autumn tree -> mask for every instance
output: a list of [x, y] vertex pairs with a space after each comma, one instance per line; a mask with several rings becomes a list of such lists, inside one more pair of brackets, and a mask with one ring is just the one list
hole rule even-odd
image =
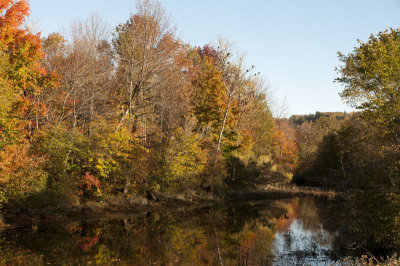
[[46, 91], [43, 101], [50, 107], [51, 112], [47, 117], [52, 124], [58, 125], [64, 123], [71, 127], [81, 126], [86, 128], [90, 134], [91, 123], [100, 114], [112, 118], [112, 114], [117, 110], [110, 110], [107, 105], [113, 79], [113, 72], [114, 68], [112, 60], [113, 55], [111, 50], [111, 46], [107, 41], [109, 32], [107, 25], [101, 17], [97, 14], [92, 14], [87, 20], [74, 22], [71, 27], [71, 40], [69, 41], [59, 34], [55, 33], [51, 34], [43, 41], [46, 54], [44, 64], [48, 69], [53, 69], [62, 76], [61, 82], [58, 88]]
[[241, 92], [240, 99], [241, 104], [240, 109], [239, 126], [242, 138], [247, 136], [252, 140], [251, 149], [256, 157], [272, 155], [274, 151], [275, 125], [275, 122], [271, 112], [266, 94], [258, 89], [247, 92]]
[[[73, 22], [69, 34], [52, 33], [43, 39], [21, 26], [29, 11], [27, 1], [4, 0], [0, 5], [0, 77], [0, 186], [0, 197], [3, 202], [12, 198], [22, 198], [33, 191], [56, 194], [66, 202], [100, 198], [107, 194], [123, 194], [123, 198], [138, 193], [181, 191], [226, 185], [227, 177], [240, 163], [245, 169], [250, 161], [272, 153], [274, 127], [267, 94], [254, 66], [247, 67], [242, 56], [235, 54], [227, 41], [221, 41], [215, 46], [192, 47], [175, 37], [175, 29], [158, 0], [137, 0], [135, 13], [125, 22], [116, 27], [111, 43], [107, 25], [99, 15], [93, 14], [87, 19]], [[245, 152], [248, 160], [241, 162]]]
[[292, 172], [297, 163], [297, 149], [298, 151], [297, 142], [296, 130], [286, 119], [282, 119], [277, 121], [275, 136], [275, 159], [283, 168], [283, 170], [287, 171]]
[[207, 45], [202, 48], [198, 48], [197, 52], [191, 52], [190, 55], [194, 65], [192, 79], [192, 83], [194, 87], [194, 112], [198, 122], [198, 129], [208, 129], [215, 139], [216, 155], [219, 153], [221, 146], [225, 146], [225, 150], [229, 147], [233, 148], [238, 145], [240, 131], [239, 127], [240, 107], [242, 107], [243, 112], [247, 108], [241, 105], [245, 104], [244, 95], [251, 90], [252, 84], [246, 75], [251, 71], [244, 69], [242, 58], [238, 58], [237, 62], [233, 60], [234, 58], [231, 50], [226, 42], [220, 41], [220, 45], [217, 49]]
[[399, 124], [400, 120], [400, 29], [391, 29], [390, 30], [378, 33], [376, 36], [371, 35], [367, 43], [359, 42], [359, 47], [354, 48], [353, 52], [346, 55], [339, 53], [339, 59], [344, 64], [336, 69], [341, 76], [335, 80], [346, 86], [340, 95], [343, 99], [352, 106], [360, 110], [364, 111], [364, 117], [371, 121], [375, 121], [386, 133], [390, 134], [395, 141], [399, 143], [400, 137], [400, 128]]
[[[223, 118], [225, 107], [225, 85], [222, 79], [222, 73], [218, 70], [214, 64], [215, 59], [201, 52], [194, 51], [190, 55], [194, 65], [192, 83], [194, 87], [193, 102], [194, 107], [193, 112], [197, 119], [197, 129], [201, 132], [208, 134], [211, 133], [216, 141], [218, 140], [219, 134], [219, 129]], [[212, 132], [203, 132], [208, 130]]]
[[[172, 106], [165, 106], [166, 101], [171, 103], [171, 96], [184, 95], [182, 91], [184, 80], [182, 81], [186, 51], [180, 41], [175, 38], [175, 32], [165, 11], [158, 1], [140, 0], [136, 4], [137, 13], [132, 15], [128, 21], [117, 26], [113, 41], [114, 47], [117, 54], [118, 66], [117, 74], [119, 82], [118, 92], [120, 99], [119, 107], [122, 111], [121, 125], [127, 119], [129, 128], [146, 141], [148, 136], [155, 135], [160, 129], [164, 130], [163, 124], [174, 121], [167, 117]], [[181, 98], [181, 106], [185, 106], [185, 99]], [[177, 101], [180, 97], [175, 97]], [[164, 131], [169, 131], [167, 127]]]
[[34, 129], [39, 129], [41, 119], [46, 111], [40, 100], [40, 93], [54, 81], [54, 76], [48, 73], [39, 63], [43, 58], [43, 53], [41, 49], [40, 34], [33, 34], [23, 27], [24, 20], [29, 14], [29, 4], [25, 1], [17, 1], [5, 0], [0, 3], [0, 41], [0, 84], [1, 88], [0, 93], [1, 104], [0, 111], [0, 131], [1, 135], [0, 154], [0, 203], [2, 204], [10, 200], [19, 200], [34, 190], [40, 190], [44, 185], [43, 181], [45, 177], [38, 167], [41, 158], [35, 158], [29, 151], [30, 146], [28, 138]]
[[2, 78], [6, 79], [9, 86], [13, 88], [18, 95], [18, 102], [15, 106], [21, 118], [26, 119], [28, 128], [38, 128], [39, 124], [39, 118], [46, 112], [45, 108], [39, 100], [39, 96], [45, 87], [50, 85], [54, 78], [51, 74], [47, 74], [45, 69], [40, 65], [40, 61], [43, 57], [43, 53], [41, 49], [40, 34], [33, 34], [23, 27], [24, 20], [29, 15], [29, 4], [25, 1], [3, 1], [1, 8], [2, 15], [0, 19], [0, 25], [1, 29], [0, 34], [1, 47], [2, 51], [8, 55], [8, 66], [2, 74]]

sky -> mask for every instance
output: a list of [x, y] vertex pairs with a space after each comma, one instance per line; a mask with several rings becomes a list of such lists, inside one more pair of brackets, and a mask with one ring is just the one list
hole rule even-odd
[[[228, 0], [161, 0], [161, 3], [176, 25], [178, 37], [192, 45], [200, 46], [214, 42], [220, 37], [227, 39], [234, 44], [235, 49], [245, 55], [245, 60], [248, 66], [254, 66], [264, 79], [277, 108], [285, 106], [287, 116], [295, 114], [308, 114], [317, 112], [352, 111], [352, 109], [343, 103], [339, 95], [343, 85], [333, 82], [338, 76], [334, 68], [340, 65], [337, 55], [338, 51], [347, 54], [357, 46], [357, 40], [368, 41], [369, 36], [390, 28], [400, 28], [400, 0]], [[70, 0], [66, 1], [56, 0], [30, 0], [31, 10], [30, 20], [34, 22], [36, 27], [45, 36], [52, 32], [65, 31], [74, 19], [84, 19], [94, 12], [99, 13], [109, 23], [111, 30], [120, 23], [125, 22], [135, 10], [135, 0]]]

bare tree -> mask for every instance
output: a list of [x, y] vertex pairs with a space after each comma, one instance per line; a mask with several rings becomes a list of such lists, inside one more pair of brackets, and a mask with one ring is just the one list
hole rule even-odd
[[68, 122], [71, 127], [80, 126], [87, 126], [90, 135], [90, 125], [97, 115], [106, 113], [105, 105], [109, 94], [114, 70], [111, 46], [107, 41], [109, 38], [109, 33], [108, 26], [100, 16], [95, 13], [90, 16], [87, 20], [81, 21], [75, 21], [71, 26], [71, 39], [68, 43], [60, 34], [51, 34], [44, 41], [44, 49], [47, 54], [45, 62], [47, 68], [55, 71], [62, 77], [59, 88], [48, 93], [46, 101], [48, 105], [59, 105], [55, 108], [47, 108], [54, 111], [50, 119], [56, 119], [58, 124]]
[[278, 104], [275, 105], [274, 112], [274, 117], [279, 120], [287, 117], [288, 116], [289, 106], [287, 102], [287, 100], [286, 96], [285, 96], [282, 101]]
[[175, 30], [159, 1], [139, 0], [136, 4], [137, 13], [132, 15], [127, 22], [118, 26], [113, 41], [114, 47], [116, 51], [118, 63], [118, 76], [120, 83], [120, 92], [123, 104], [121, 108], [123, 111], [120, 126], [128, 115], [128, 127], [134, 132], [145, 139], [150, 135], [148, 126], [163, 119], [162, 108], [161, 103], [171, 95], [173, 87], [178, 88], [183, 85], [179, 78], [183, 72], [183, 68], [178, 62], [182, 60], [185, 56], [185, 50], [183, 46], [179, 41], [175, 39]]

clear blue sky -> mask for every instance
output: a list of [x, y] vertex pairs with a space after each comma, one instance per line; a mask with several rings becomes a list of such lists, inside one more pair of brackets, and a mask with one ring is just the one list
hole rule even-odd
[[[337, 59], [337, 51], [350, 52], [357, 43], [357, 39], [366, 41], [371, 33], [375, 34], [390, 27], [400, 28], [400, 0], [230, 0], [160, 0], [164, 7], [173, 19], [177, 27], [179, 37], [193, 45], [201, 45], [215, 40], [220, 36], [228, 39], [234, 43], [236, 48], [246, 54], [246, 61], [249, 66], [254, 65], [261, 73], [270, 87], [277, 102], [282, 101], [285, 97], [289, 108], [288, 115], [313, 113], [317, 111], [350, 111], [351, 109], [344, 105], [338, 95], [342, 88], [340, 84], [332, 83], [337, 76], [334, 69], [339, 63]], [[134, 0], [70, 0], [66, 1], [56, 0], [31, 0], [31, 18], [38, 23], [37, 27], [45, 34], [69, 27], [71, 21], [76, 18], [85, 18], [93, 12], [99, 12], [112, 27], [127, 20], [130, 14], [134, 12]]]

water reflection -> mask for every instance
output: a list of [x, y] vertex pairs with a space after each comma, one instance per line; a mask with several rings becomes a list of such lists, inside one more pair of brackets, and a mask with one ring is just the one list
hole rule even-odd
[[171, 210], [160, 213], [146, 213], [126, 216], [116, 219], [106, 219], [67, 222], [63, 224], [41, 224], [34, 230], [8, 230], [0, 233], [0, 264], [18, 263], [23, 264], [106, 264], [165, 265], [248, 265], [317, 264], [334, 262], [341, 254], [335, 249], [333, 244], [337, 230], [326, 231], [319, 215], [320, 211], [314, 199], [297, 198], [293, 199], [255, 201], [232, 205], [228, 207], [205, 207], [200, 209], [175, 212]]
[[291, 265], [319, 265], [323, 264], [328, 265], [335, 262], [332, 258], [332, 235], [328, 234], [321, 226], [319, 229], [314, 231], [305, 229], [301, 220], [295, 219], [286, 232], [277, 232], [275, 236], [274, 249], [273, 253], [274, 255], [274, 261], [280, 264]]

